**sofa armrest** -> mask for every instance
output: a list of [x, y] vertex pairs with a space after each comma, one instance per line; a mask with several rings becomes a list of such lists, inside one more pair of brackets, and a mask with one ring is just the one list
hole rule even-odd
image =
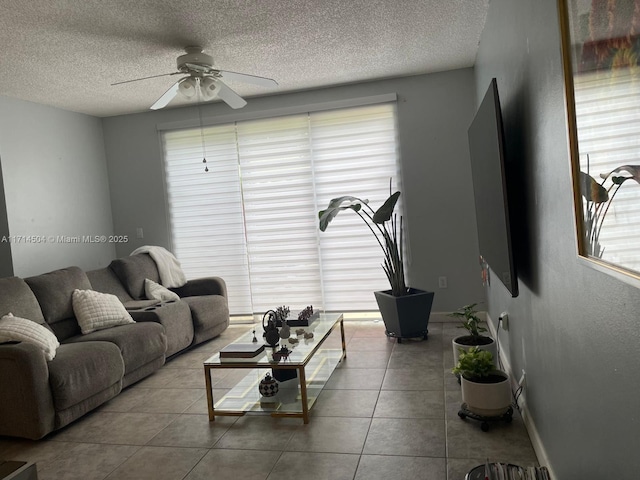
[[176, 293], [182, 298], [184, 297], [210, 295], [219, 295], [227, 297], [227, 290], [225, 281], [219, 277], [205, 277], [203, 278], [189, 280], [184, 286], [170, 289]]
[[0, 435], [15, 436], [37, 440], [55, 429], [55, 413], [51, 391], [49, 385], [49, 374], [48, 365], [43, 353], [39, 348], [31, 344], [21, 343], [0, 345], [0, 407]]

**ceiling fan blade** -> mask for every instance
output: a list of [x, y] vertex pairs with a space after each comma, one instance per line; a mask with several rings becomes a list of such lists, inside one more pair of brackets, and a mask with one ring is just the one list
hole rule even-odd
[[174, 75], [178, 74], [182, 74], [182, 72], [171, 72], [173, 73], [162, 74], [145, 77], [129, 80], [112, 83], [111, 86], [113, 86], [128, 83], [135, 82], [148, 79]]
[[248, 103], [234, 91], [220, 80], [218, 80], [218, 84], [220, 88], [218, 92], [217, 91], [217, 96], [234, 109], [238, 109], [243, 107]]
[[253, 84], [261, 86], [270, 87], [274, 87], [279, 85], [275, 80], [270, 78], [257, 76], [241, 73], [220, 70], [219, 72], [222, 76], [224, 78], [232, 80], [236, 80], [241, 82]]
[[149, 108], [152, 110], [157, 110], [165, 107], [177, 94], [179, 90], [179, 86], [180, 82], [185, 79], [181, 79], [176, 82]]

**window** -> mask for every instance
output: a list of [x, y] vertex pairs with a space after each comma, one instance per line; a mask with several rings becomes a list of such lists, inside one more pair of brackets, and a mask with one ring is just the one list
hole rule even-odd
[[[364, 311], [377, 309], [372, 291], [389, 288], [382, 267], [382, 253], [376, 240], [357, 215], [347, 212], [337, 217], [326, 232], [319, 232], [317, 212], [327, 206], [330, 199], [344, 195], [353, 195], [370, 201], [374, 208], [382, 204], [389, 193], [389, 178], [393, 179], [394, 189], [400, 189], [400, 176], [396, 150], [395, 103], [387, 103], [353, 108], [307, 113], [162, 133], [165, 155], [166, 179], [174, 253], [181, 262], [187, 278], [215, 275], [224, 278], [228, 286], [230, 310], [233, 315], [258, 313], [286, 303], [294, 313], [308, 305], [327, 310]], [[203, 153], [209, 172], [204, 172]]]
[[[640, 273], [640, 251], [637, 246], [640, 239], [640, 202], [639, 174], [637, 170], [640, 141], [637, 132], [640, 121], [640, 86], [637, 73], [634, 67], [583, 73], [574, 77], [577, 130], [580, 143], [580, 169], [608, 189], [610, 200], [597, 206], [597, 226], [591, 237], [591, 245], [587, 242], [588, 253], [609, 262]], [[631, 166], [631, 170], [623, 169], [614, 175], [630, 178], [617, 190], [609, 177], [603, 181], [604, 176], [622, 166]], [[585, 201], [585, 225], [588, 220]]]

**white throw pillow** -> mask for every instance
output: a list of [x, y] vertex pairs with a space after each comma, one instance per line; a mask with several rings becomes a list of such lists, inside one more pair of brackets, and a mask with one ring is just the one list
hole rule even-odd
[[109, 328], [114, 326], [135, 323], [131, 316], [126, 310], [124, 306], [116, 296], [91, 290], [83, 290], [75, 289], [72, 295], [72, 300], [73, 308], [76, 318], [81, 329], [82, 334], [87, 334], [97, 330]]
[[148, 299], [153, 299], [163, 301], [180, 300], [180, 297], [176, 293], [171, 291], [163, 286], [149, 279], [145, 279], [145, 294]]
[[53, 360], [56, 354], [57, 349], [60, 345], [55, 335], [49, 330], [43, 326], [33, 321], [15, 316], [11, 313], [9, 313], [0, 319], [0, 343], [14, 341], [30, 343], [42, 349], [47, 360]]

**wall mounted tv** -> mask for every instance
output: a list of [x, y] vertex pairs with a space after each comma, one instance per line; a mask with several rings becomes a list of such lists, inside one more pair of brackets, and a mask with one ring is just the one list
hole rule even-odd
[[488, 264], [493, 273], [504, 285], [514, 298], [518, 295], [518, 285], [511, 239], [504, 151], [504, 133], [496, 79], [493, 78], [488, 89], [468, 130], [469, 143], [476, 213], [478, 235], [481, 263]]

